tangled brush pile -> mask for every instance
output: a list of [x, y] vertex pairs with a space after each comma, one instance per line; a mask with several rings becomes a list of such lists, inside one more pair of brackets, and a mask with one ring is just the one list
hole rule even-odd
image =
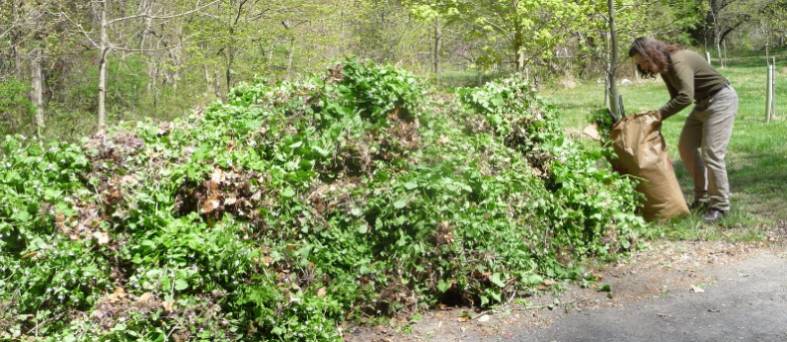
[[547, 278], [573, 278], [574, 262], [586, 256], [607, 256], [629, 249], [643, 223], [633, 213], [637, 203], [632, 183], [597, 164], [598, 157], [567, 140], [556, 125], [553, 110], [544, 106], [527, 84], [515, 78], [459, 91], [455, 101], [427, 95], [417, 79], [402, 70], [349, 60], [322, 75], [291, 83], [241, 85], [232, 91], [227, 103], [217, 103], [187, 118], [164, 124], [142, 123], [76, 144], [27, 142], [17, 136], [4, 139], [0, 175], [0, 333], [4, 338], [21, 339], [45, 336], [51, 340], [192, 340], [340, 340], [342, 322], [445, 304], [487, 306], [530, 292]]

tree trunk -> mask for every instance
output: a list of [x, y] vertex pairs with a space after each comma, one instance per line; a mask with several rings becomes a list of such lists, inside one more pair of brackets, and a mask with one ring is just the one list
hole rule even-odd
[[157, 88], [159, 71], [158, 60], [157, 58], [151, 58], [148, 62], [148, 81], [147, 88], [149, 96], [151, 96], [153, 101], [153, 107], [154, 111], [157, 110], [159, 93]]
[[226, 64], [225, 77], [226, 85], [228, 90], [232, 88], [232, 69], [234, 61], [234, 48], [231, 43], [227, 47], [226, 58], [227, 63]]
[[152, 95], [156, 88], [156, 84], [158, 80], [158, 66], [157, 64], [158, 58], [154, 58], [151, 56], [148, 61], [147, 66], [148, 79], [147, 88], [148, 93]]
[[290, 38], [290, 42], [288, 52], [287, 76], [288, 80], [292, 78], [293, 68], [294, 53], [295, 37], [293, 36], [291, 37]]
[[205, 81], [206, 88], [205, 93], [206, 95], [210, 94], [212, 90], [211, 88], [212, 82], [209, 70], [207, 64], [203, 64], [204, 77]]
[[717, 2], [711, 0], [710, 7], [710, 14], [712, 17], [712, 22], [713, 36], [714, 42], [717, 52], [720, 67], [723, 68], [725, 67], [725, 62], [722, 51], [721, 46], [721, 31], [719, 27], [718, 16], [720, 9]]
[[624, 115], [620, 111], [621, 106], [619, 102], [619, 99], [615, 81], [615, 71], [617, 67], [617, 37], [614, 18], [615, 14], [614, 0], [607, 0], [609, 21], [610, 41], [610, 49], [608, 73], [609, 87], [609, 100], [611, 111], [617, 119]]
[[[23, 80], [22, 63], [22, 59], [20, 50], [20, 46], [21, 40], [19, 36], [20, 34], [18, 29], [14, 28], [10, 33], [11, 47], [11, 52], [14, 58], [14, 67], [15, 75], [18, 80]], [[15, 2], [12, 5], [12, 23], [18, 22], [19, 18], [19, 7], [22, 5]]]
[[183, 25], [178, 25], [176, 30], [177, 34], [177, 44], [170, 50], [170, 54], [172, 57], [174, 66], [173, 75], [173, 89], [177, 90], [178, 84], [181, 78], [181, 70], [183, 62], [183, 57], [182, 55], [184, 43], [183, 40]]
[[222, 91], [220, 81], [220, 71], [216, 70], [218, 71], [215, 71], [213, 80], [214, 82], [214, 93], [216, 97], [220, 99], [224, 99], [225, 98]]
[[442, 44], [442, 29], [439, 17], [434, 18], [434, 35], [433, 58], [433, 71], [436, 77], [439, 77], [440, 71], [440, 55]]
[[99, 67], [98, 104], [98, 133], [100, 134], [104, 132], [106, 128], [106, 108], [105, 103], [106, 95], [107, 73], [107, 59], [110, 51], [108, 33], [108, 25], [106, 15], [109, 0], [104, 0], [101, 12], [101, 22]]
[[523, 41], [523, 35], [521, 31], [521, 28], [517, 27], [517, 29], [515, 33], [514, 40], [512, 48], [514, 55], [515, 61], [516, 71], [522, 71], [524, 68], [524, 51], [522, 51]]
[[106, 100], [107, 78], [107, 59], [109, 52], [109, 48], [102, 48], [101, 55], [99, 63], [99, 83], [98, 90], [99, 94], [98, 105], [98, 133], [104, 133], [106, 126]]
[[40, 137], [44, 128], [44, 112], [43, 89], [43, 76], [41, 64], [42, 54], [40, 48], [36, 48], [32, 53], [31, 66], [31, 73], [32, 87], [31, 96], [35, 109], [35, 116], [37, 135]]
[[767, 23], [765, 23], [763, 30], [765, 37], [765, 45], [766, 59], [768, 59], [770, 55], [769, 56], [770, 50], [769, 51], [770, 40], [770, 32], [769, 27]]
[[521, 50], [524, 44], [524, 39], [523, 30], [517, 10], [518, 6], [518, 0], [512, 0], [511, 4], [511, 8], [514, 13], [513, 19], [513, 23], [515, 30], [511, 48], [513, 53], [515, 67], [518, 72], [524, 70], [524, 51]]
[[725, 67], [725, 62], [722, 49], [721, 46], [721, 42], [718, 34], [716, 34], [715, 37], [715, 41], [717, 53], [719, 59], [720, 67], [723, 68]]

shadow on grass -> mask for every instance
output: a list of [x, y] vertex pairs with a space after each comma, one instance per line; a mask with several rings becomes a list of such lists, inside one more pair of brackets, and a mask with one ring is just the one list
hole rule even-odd
[[[702, 222], [701, 213], [696, 212], [689, 216], [658, 224], [651, 236], [679, 240], [708, 240], [753, 241], [763, 240], [771, 230], [775, 229], [778, 224], [787, 218], [787, 208], [783, 205], [787, 199], [787, 158], [777, 155], [737, 153], [727, 159], [728, 175], [732, 192], [732, 211], [722, 220], [714, 225]], [[693, 180], [682, 161], [673, 160], [674, 168], [683, 192], [689, 203], [693, 200]]]

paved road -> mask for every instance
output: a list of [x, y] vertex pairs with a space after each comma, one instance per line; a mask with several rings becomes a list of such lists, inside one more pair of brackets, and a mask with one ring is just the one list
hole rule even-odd
[[514, 335], [512, 341], [553, 341], [562, 342], [585, 341], [670, 341], [787, 341], [787, 257], [783, 254], [769, 253], [761, 254], [726, 269], [718, 270], [715, 275], [718, 281], [705, 287], [703, 292], [674, 294], [663, 297], [630, 304], [622, 308], [604, 309], [579, 312], [566, 315], [544, 330], [519, 332]]

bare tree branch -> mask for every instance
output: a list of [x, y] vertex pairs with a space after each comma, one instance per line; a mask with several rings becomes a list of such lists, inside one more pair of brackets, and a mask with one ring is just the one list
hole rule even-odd
[[52, 13], [55, 15], [63, 17], [78, 29], [87, 39], [95, 48], [99, 49], [100, 45], [93, 39], [92, 38], [88, 32], [84, 29], [82, 25], [77, 22], [73, 20], [64, 12], [60, 12], [58, 13]]
[[147, 13], [142, 13], [130, 16], [118, 18], [113, 19], [108, 21], [108, 25], [111, 25], [117, 22], [133, 19], [142, 18], [146, 18], [154, 20], [165, 20], [172, 19], [192, 14], [217, 3], [222, 0], [215, 0], [207, 4], [202, 5], [194, 9], [184, 12], [176, 14], [163, 16], [154, 16]]
[[150, 49], [152, 48], [138, 48], [120, 47], [113, 44], [110, 44], [110, 49], [113, 50], [124, 52], [157, 52], [166, 51], [170, 49], [169, 47]]
[[236, 26], [238, 23], [241, 16], [243, 7], [247, 2], [249, 0], [242, 0], [239, 4], [237, 14], [233, 23], [233, 26]]
[[[19, 20], [11, 23], [7, 29], [1, 33], [0, 34], [0, 39], [2, 39], [7, 35], [11, 33], [14, 29], [20, 26], [20, 21], [22, 21], [23, 20]], [[35, 12], [36, 16], [29, 18], [24, 18], [25, 21], [29, 20], [34, 21], [38, 20], [45, 15], [41, 12]]]

